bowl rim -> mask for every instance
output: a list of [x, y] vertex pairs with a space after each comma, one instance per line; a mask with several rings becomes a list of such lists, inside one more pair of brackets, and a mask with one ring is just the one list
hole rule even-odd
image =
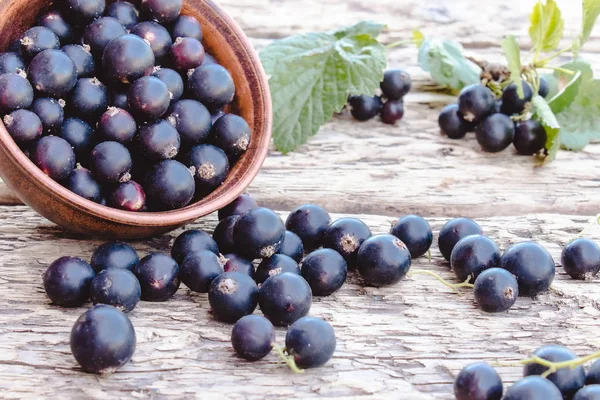
[[[206, 5], [214, 10], [215, 16], [221, 19], [223, 24], [228, 26], [241, 45], [240, 49], [244, 51], [253, 66], [259, 82], [265, 89], [260, 91], [265, 103], [262, 108], [265, 112], [262, 133], [267, 136], [262, 145], [253, 147], [256, 151], [254, 156], [249, 163], [245, 164], [245, 170], [240, 179], [230, 186], [227, 191], [220, 193], [218, 197], [210, 198], [214, 192], [205, 198], [180, 209], [158, 212], [139, 212], [127, 211], [102, 205], [75, 194], [47, 175], [32, 162], [11, 137], [2, 121], [0, 119], [0, 145], [5, 146], [5, 155], [9, 157], [12, 164], [17, 166], [25, 172], [39, 188], [53, 199], [57, 198], [81, 211], [101, 219], [133, 226], [171, 226], [180, 225], [197, 219], [229, 204], [245, 191], [257, 175], [265, 160], [268, 153], [272, 126], [272, 106], [270, 92], [268, 86], [268, 78], [261, 64], [258, 54], [240, 27], [224, 9], [210, 0], [203, 0]], [[17, 196], [19, 191], [14, 191]]]

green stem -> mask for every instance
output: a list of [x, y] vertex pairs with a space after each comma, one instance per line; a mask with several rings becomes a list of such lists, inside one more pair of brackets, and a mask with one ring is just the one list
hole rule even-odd
[[537, 68], [543, 68], [549, 62], [557, 58], [563, 54], [565, 53], [573, 50], [573, 46], [572, 45], [567, 48], [563, 49], [545, 59], [534, 62], [534, 66]]
[[417, 269], [409, 271], [409, 275], [419, 274], [423, 275], [427, 275], [431, 276], [435, 278], [443, 284], [448, 287], [454, 290], [458, 293], [460, 288], [465, 287], [473, 288], [474, 286], [473, 284], [469, 283], [471, 279], [471, 276], [468, 277], [466, 281], [458, 284], [453, 284], [449, 282], [444, 279], [439, 275], [431, 271], [425, 270], [421, 270]]
[[294, 373], [302, 373], [305, 371], [302, 369], [298, 368], [293, 358], [285, 353], [283, 349], [279, 346], [273, 343], [273, 347], [279, 356], [289, 367]]
[[[432, 260], [432, 255], [431, 250], [430, 248], [427, 253], [429, 262], [430, 264]], [[600, 215], [599, 217], [599, 224], [600, 222]]]
[[541, 376], [545, 378], [551, 374], [556, 372], [561, 369], [566, 368], [573, 369], [586, 363], [593, 360], [600, 358], [600, 351], [598, 351], [586, 356], [570, 360], [558, 362], [552, 362], [542, 358], [535, 355], [531, 356], [530, 358], [512, 363], [496, 363], [496, 365], [503, 366], [518, 366], [530, 364], [535, 363], [539, 364], [548, 368]]
[[540, 69], [545, 69], [549, 70], [556, 71], [563, 73], [567, 75], [575, 75], [575, 73], [574, 71], [563, 68], [557, 67], [543, 67]]
[[386, 48], [390, 49], [393, 48], [397, 47], [410, 45], [418, 43], [415, 41], [417, 40], [403, 40], [401, 41], [397, 41], [386, 45]]

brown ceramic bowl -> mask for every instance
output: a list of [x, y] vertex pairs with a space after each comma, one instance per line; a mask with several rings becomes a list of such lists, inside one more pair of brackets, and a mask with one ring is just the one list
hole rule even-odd
[[[73, 193], [51, 179], [38, 169], [18, 147], [0, 121], [0, 176], [22, 201], [48, 219], [70, 230], [87, 235], [126, 239], [147, 237], [167, 232], [213, 212], [230, 203], [248, 187], [258, 172], [267, 154], [271, 133], [271, 105], [267, 79], [255, 51], [237, 24], [218, 6], [210, 0], [185, 0], [182, 14], [195, 16], [201, 23], [204, 34], [203, 43], [208, 52], [232, 73], [236, 87], [236, 96], [230, 110], [244, 117], [252, 129], [252, 138], [250, 148], [232, 169], [225, 183], [207, 197], [184, 208], [174, 211], [154, 213], [129, 212], [106, 207], [87, 200]], [[5, 51], [11, 41], [19, 37], [25, 30], [34, 25], [39, 12], [50, 4], [51, 0], [0, 0], [0, 50]]]

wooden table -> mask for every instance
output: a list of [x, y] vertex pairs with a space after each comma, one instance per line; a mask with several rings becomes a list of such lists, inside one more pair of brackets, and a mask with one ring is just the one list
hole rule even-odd
[[[183, 288], [167, 303], [142, 303], [131, 315], [139, 343], [132, 361], [115, 375], [100, 377], [81, 373], [70, 353], [68, 339], [72, 324], [84, 310], [50, 306], [42, 288], [41, 275], [50, 262], [64, 254], [88, 258], [99, 242], [67, 233], [18, 203], [5, 187], [0, 190], [0, 220], [0, 398], [187, 398], [191, 397], [245, 399], [330, 397], [334, 398], [451, 399], [453, 379], [463, 366], [476, 360], [507, 361], [524, 358], [542, 344], [565, 344], [582, 356], [600, 347], [597, 324], [600, 314], [598, 281], [580, 282], [569, 279], [559, 267], [552, 290], [534, 299], [520, 298], [514, 308], [502, 315], [489, 315], [477, 310], [470, 292], [459, 296], [427, 277], [417, 276], [388, 289], [364, 288], [353, 274], [342, 290], [328, 298], [315, 298], [310, 314], [328, 319], [337, 331], [338, 347], [333, 359], [324, 367], [295, 376], [272, 355], [257, 363], [240, 362], [229, 345], [230, 326], [213, 320], [205, 297]], [[390, 53], [390, 67], [405, 67], [414, 77], [415, 89], [406, 100], [406, 118], [395, 128], [373, 121], [359, 124], [346, 115], [338, 116], [297, 152], [284, 157], [273, 150], [250, 191], [264, 205], [283, 211], [307, 202], [319, 203], [336, 215], [362, 217], [375, 232], [386, 232], [393, 217], [414, 212], [429, 217], [435, 232], [452, 216], [475, 217], [487, 234], [505, 248], [515, 241], [536, 240], [548, 247], [558, 264], [562, 246], [578, 234], [600, 210], [600, 145], [594, 145], [579, 153], [561, 152], [553, 164], [535, 169], [533, 159], [515, 156], [512, 149], [496, 155], [481, 153], [472, 135], [459, 142], [440, 137], [436, 121], [440, 107], [452, 99], [425, 91], [431, 83], [417, 65], [415, 48], [399, 48]], [[355, 0], [257, 1], [223, 0], [223, 6], [236, 18], [259, 49], [275, 38], [302, 31], [323, 30], [369, 18], [390, 24], [385, 41], [409, 38], [411, 29], [420, 28], [427, 35], [458, 39], [482, 58], [501, 60], [500, 40], [504, 34], [514, 33], [521, 43], [527, 43], [527, 16], [534, 0], [494, 3], [471, 0], [449, 2], [417, 0]], [[425, 257], [414, 261], [413, 267], [431, 269], [452, 280], [453, 276], [434, 245], [431, 264]], [[143, 254], [152, 251], [167, 251], [178, 232], [133, 244]], [[600, 64], [600, 38], [594, 36], [584, 56]], [[564, 8], [568, 33], [574, 34], [578, 26], [578, 10]], [[498, 368], [507, 384], [520, 378], [520, 367]], [[213, 215], [192, 226], [212, 231], [217, 221]], [[600, 231], [591, 227], [588, 236], [600, 240]], [[285, 330], [277, 330], [279, 343], [283, 343]]]

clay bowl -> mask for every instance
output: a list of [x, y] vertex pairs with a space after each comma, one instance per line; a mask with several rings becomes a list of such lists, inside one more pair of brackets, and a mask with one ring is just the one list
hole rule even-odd
[[[271, 133], [271, 105], [267, 79], [256, 53], [246, 37], [236, 23], [218, 6], [210, 0], [185, 0], [182, 14], [195, 16], [202, 24], [204, 35], [203, 44], [209, 53], [231, 72], [236, 84], [236, 97], [229, 109], [246, 119], [252, 129], [252, 141], [249, 149], [232, 169], [225, 183], [209, 196], [182, 209], [166, 212], [148, 213], [123, 211], [103, 206], [87, 200], [71, 192], [51, 179], [38, 169], [18, 147], [0, 121], [0, 176], [21, 200], [43, 216], [69, 230], [91, 236], [128, 239], [149, 237], [170, 231], [215, 211], [230, 203], [248, 187], [258, 172], [267, 154]], [[51, 0], [0, 0], [0, 51], [6, 51], [11, 41], [19, 37], [25, 30], [34, 25], [39, 12], [50, 4]]]

